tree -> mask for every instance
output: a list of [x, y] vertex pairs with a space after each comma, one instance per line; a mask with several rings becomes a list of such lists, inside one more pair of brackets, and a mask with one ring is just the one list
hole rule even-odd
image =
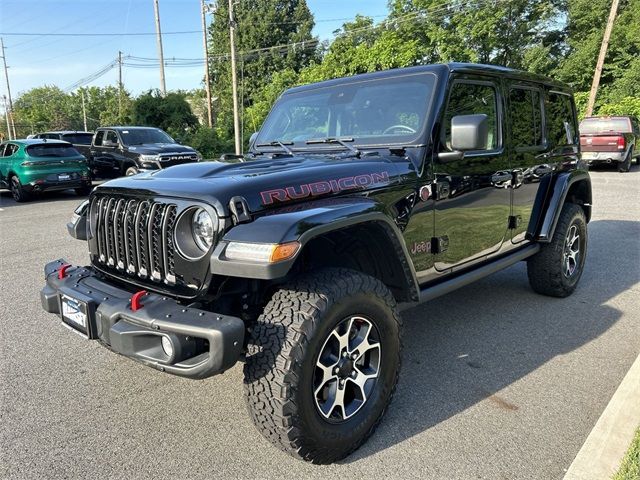
[[[603, 112], [615, 111], [621, 113], [620, 109], [627, 105], [636, 105], [634, 98], [640, 98], [640, 13], [640, 0], [622, 0], [619, 5], [618, 14], [615, 21], [603, 70], [596, 105], [596, 111], [601, 106], [605, 107]], [[555, 71], [555, 76], [572, 85], [577, 92], [587, 92], [590, 88], [611, 2], [610, 0], [568, 0], [567, 21], [567, 49], [565, 57]], [[617, 106], [606, 107], [607, 102]]]
[[[272, 82], [273, 74], [288, 69], [297, 72], [317, 58], [315, 47], [317, 43], [311, 33], [314, 25], [313, 18], [305, 0], [256, 0], [236, 4], [234, 11], [237, 24], [237, 37], [239, 92], [241, 102], [244, 107], [250, 107], [263, 88]], [[221, 139], [232, 138], [232, 107], [230, 63], [228, 58], [229, 50], [229, 30], [227, 1], [220, 1], [213, 22], [209, 29], [210, 55], [214, 57], [211, 67], [216, 124], [216, 129]], [[273, 49], [269, 48], [293, 43], [297, 45]], [[262, 51], [243, 54], [258, 49]]]
[[25, 132], [31, 133], [51, 129], [73, 129], [82, 128], [73, 111], [73, 107], [69, 100], [69, 96], [56, 86], [44, 86], [31, 89], [18, 97], [14, 103], [14, 121], [20, 131], [18, 136], [25, 136]]
[[174, 134], [183, 134], [198, 125], [198, 121], [186, 99], [186, 94], [182, 92], [170, 92], [164, 96], [157, 90], [153, 91], [149, 91], [139, 96], [133, 103], [133, 121], [138, 125], [153, 126]]

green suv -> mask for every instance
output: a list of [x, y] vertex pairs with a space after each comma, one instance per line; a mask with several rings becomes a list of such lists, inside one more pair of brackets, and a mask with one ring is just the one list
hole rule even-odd
[[73, 189], [79, 195], [88, 195], [92, 187], [90, 173], [86, 159], [72, 145], [67, 142], [53, 140], [34, 139], [30, 140], [14, 140], [6, 142], [0, 144], [0, 188], [8, 188], [17, 202], [28, 201], [31, 195], [45, 191]]

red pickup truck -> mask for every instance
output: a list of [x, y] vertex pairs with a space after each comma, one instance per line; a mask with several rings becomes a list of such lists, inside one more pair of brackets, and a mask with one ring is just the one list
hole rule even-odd
[[582, 158], [590, 165], [606, 163], [616, 163], [620, 172], [628, 172], [633, 159], [636, 158], [636, 163], [640, 163], [640, 128], [637, 119], [628, 116], [610, 117], [601, 116], [585, 118], [579, 125]]

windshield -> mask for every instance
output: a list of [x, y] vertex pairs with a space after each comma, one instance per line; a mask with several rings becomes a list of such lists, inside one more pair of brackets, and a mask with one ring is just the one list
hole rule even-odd
[[137, 128], [135, 129], [121, 130], [120, 132], [124, 145], [135, 145], [159, 143], [176, 143], [168, 134], [161, 130], [152, 128], [146, 129]]
[[596, 134], [612, 132], [623, 133], [627, 133], [631, 132], [631, 126], [629, 120], [626, 118], [590, 118], [582, 121], [579, 126], [580, 134]]
[[65, 134], [62, 136], [62, 140], [66, 141], [73, 144], [86, 145], [91, 145], [93, 134], [87, 133], [88, 134], [77, 133], [72, 134]]
[[80, 156], [80, 153], [72, 146], [61, 144], [40, 144], [28, 146], [26, 150], [28, 155], [32, 157], [73, 157]]
[[423, 131], [436, 78], [433, 73], [422, 73], [396, 77], [359, 81], [302, 91], [283, 95], [270, 112], [255, 142], [256, 146], [280, 142], [285, 142], [296, 147], [309, 148], [306, 141], [329, 138], [341, 138], [359, 145], [409, 144], [418, 140]]

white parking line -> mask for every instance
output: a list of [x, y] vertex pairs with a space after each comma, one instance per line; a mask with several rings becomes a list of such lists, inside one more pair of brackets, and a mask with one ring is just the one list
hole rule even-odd
[[629, 370], [571, 465], [567, 471], [564, 480], [596, 480], [610, 478], [616, 473], [640, 423], [640, 356], [638, 356]]

